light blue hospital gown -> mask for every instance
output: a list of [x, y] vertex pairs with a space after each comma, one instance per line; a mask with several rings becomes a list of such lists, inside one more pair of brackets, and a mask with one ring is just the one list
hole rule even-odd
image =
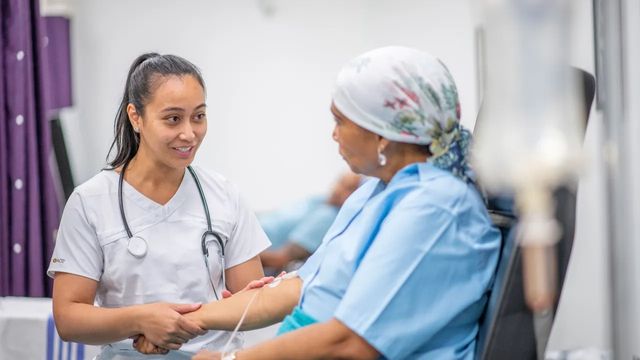
[[459, 180], [450, 173], [439, 169], [429, 163], [411, 164], [398, 172], [386, 187], [379, 179], [370, 179], [347, 200], [317, 251], [298, 272], [304, 283], [299, 306], [302, 311], [321, 322], [336, 318], [362, 337], [385, 357], [391, 359], [473, 359], [479, 318], [483, 310], [493, 278], [500, 248], [500, 233], [492, 225], [482, 200], [474, 187]]

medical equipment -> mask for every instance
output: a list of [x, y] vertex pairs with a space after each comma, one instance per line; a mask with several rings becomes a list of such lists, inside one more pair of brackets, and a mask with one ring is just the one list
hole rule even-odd
[[[217, 232], [213, 231], [210, 213], [204, 192], [197, 176], [192, 167], [188, 166], [187, 168], [195, 182], [204, 210], [205, 215], [207, 222], [207, 229], [203, 234], [201, 238], [201, 246], [203, 257], [207, 270], [208, 278], [215, 296], [217, 300], [221, 300], [217, 292], [210, 275], [211, 273], [208, 260], [209, 254], [208, 243], [207, 239], [211, 237], [215, 239], [214, 243], [219, 247], [219, 252], [222, 286], [224, 287], [226, 283], [225, 272], [225, 245], [221, 237]], [[142, 258], [147, 254], [148, 242], [141, 236], [132, 234], [125, 215], [123, 199], [123, 185], [125, 172], [129, 163], [127, 162], [123, 167], [119, 177], [118, 192], [118, 197], [120, 212], [123, 224], [129, 240], [127, 249], [130, 254], [137, 258]]]
[[267, 284], [268, 287], [273, 288], [277, 287], [283, 280], [291, 279], [296, 277], [298, 276], [297, 271], [291, 271], [293, 272], [286, 273], [282, 275], [275, 278], [271, 283]]
[[475, 165], [481, 185], [491, 194], [501, 196], [514, 194], [518, 212], [517, 238], [521, 247], [524, 297], [532, 313], [538, 358], [542, 360], [548, 342], [558, 297], [558, 243], [562, 234], [560, 224], [555, 216], [556, 208], [554, 193], [557, 189], [577, 182], [583, 162], [582, 144], [584, 116], [578, 96], [575, 74], [569, 66], [571, 1], [494, 1], [484, 0], [483, 5], [485, 18], [486, 60], [486, 90], [483, 107], [484, 121], [478, 125], [475, 146]]

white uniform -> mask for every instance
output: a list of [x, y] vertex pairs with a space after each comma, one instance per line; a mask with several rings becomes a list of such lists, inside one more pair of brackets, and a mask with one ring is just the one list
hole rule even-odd
[[[112, 308], [156, 302], [189, 303], [206, 303], [216, 300], [209, 279], [215, 284], [217, 293], [222, 294], [221, 265], [218, 248], [212, 241], [208, 242], [210, 275], [207, 271], [201, 247], [201, 238], [207, 227], [206, 217], [194, 179], [187, 170], [176, 193], [168, 203], [161, 205], [149, 199], [124, 181], [123, 188], [123, 200], [126, 217], [132, 233], [145, 239], [148, 243], [146, 256], [135, 258], [127, 249], [128, 239], [120, 214], [118, 199], [118, 173], [104, 170], [74, 190], [65, 207], [48, 273], [63, 272], [79, 275], [98, 281], [96, 300], [98, 306]], [[242, 201], [236, 188], [220, 175], [194, 167], [203, 188], [211, 216], [213, 230], [219, 234], [225, 244], [225, 267], [229, 268], [251, 259], [270, 245], [255, 216]], [[157, 359], [179, 359], [188, 358], [204, 346], [221, 350], [230, 334], [222, 331], [211, 331], [184, 344], [180, 351], [171, 351], [168, 356], [158, 356]], [[99, 359], [157, 358], [138, 354], [131, 346], [131, 339], [103, 346]]]

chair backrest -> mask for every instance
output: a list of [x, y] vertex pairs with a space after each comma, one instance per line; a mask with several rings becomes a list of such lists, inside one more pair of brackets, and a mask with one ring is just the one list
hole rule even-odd
[[[492, 218], [501, 231], [502, 237], [502, 247], [493, 286], [479, 330], [476, 352], [476, 359], [482, 360], [489, 359], [520, 359], [524, 360], [536, 359], [536, 345], [532, 314], [527, 307], [524, 298], [520, 248], [516, 241], [516, 217], [509, 209], [489, 209]], [[513, 203], [509, 198], [501, 198], [502, 203]]]
[[[488, 208], [494, 222], [500, 229], [503, 241], [495, 278], [484, 315], [481, 319], [476, 351], [476, 360], [492, 360], [513, 359], [526, 360], [538, 358], [533, 317], [525, 302], [520, 248], [516, 242], [517, 217], [514, 211], [513, 198], [506, 196], [488, 199]], [[556, 203], [556, 217], [559, 221], [563, 230], [561, 238], [556, 245], [558, 265], [558, 298], [553, 306], [555, 312], [564, 281], [573, 243], [575, 228], [575, 217], [577, 184], [560, 188], [554, 192]], [[574, 69], [582, 83], [578, 84], [584, 96], [585, 124], [588, 118], [595, 91], [595, 79], [591, 74], [579, 69]]]

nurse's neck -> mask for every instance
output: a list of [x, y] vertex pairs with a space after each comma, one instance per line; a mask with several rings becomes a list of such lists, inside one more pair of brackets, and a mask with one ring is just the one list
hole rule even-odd
[[186, 169], [169, 167], [159, 162], [153, 160], [142, 151], [139, 151], [130, 162], [126, 170], [125, 179], [129, 185], [133, 186], [136, 190], [155, 202], [164, 205], [175, 195], [183, 179]]

